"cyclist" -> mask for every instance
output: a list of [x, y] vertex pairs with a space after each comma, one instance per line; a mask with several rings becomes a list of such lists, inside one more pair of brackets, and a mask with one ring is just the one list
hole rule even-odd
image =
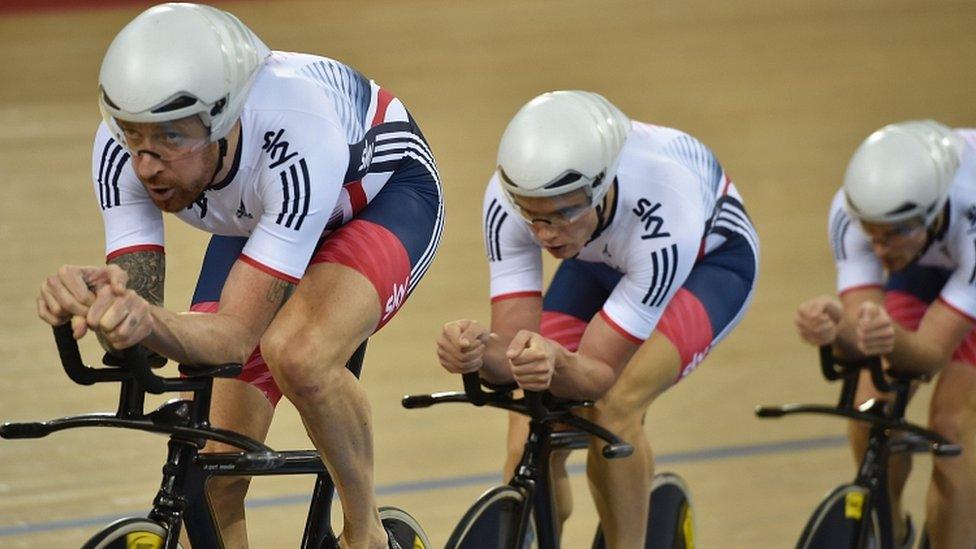
[[[926, 505], [926, 530], [932, 547], [972, 547], [976, 542], [976, 412], [976, 339], [972, 326], [976, 318], [976, 170], [976, 130], [954, 130], [931, 120], [894, 123], [874, 132], [857, 148], [846, 170], [843, 186], [835, 195], [830, 210], [829, 235], [837, 270], [837, 296], [820, 296], [801, 303], [794, 319], [801, 338], [814, 345], [834, 344], [835, 351], [849, 357], [881, 356], [892, 369], [939, 375], [929, 407], [929, 427], [963, 448], [961, 457], [935, 460]], [[910, 456], [901, 454], [892, 458], [890, 476], [893, 516], [897, 536], [910, 546], [914, 533], [909, 519], [902, 511], [900, 497], [911, 466]], [[848, 431], [856, 459], [865, 451], [868, 429], [852, 422]], [[858, 401], [881, 396], [866, 375], [859, 385]]]
[[[358, 379], [343, 367], [358, 345], [392, 318], [430, 266], [444, 224], [441, 191], [433, 156], [418, 126], [399, 99], [346, 64], [315, 55], [272, 51], [232, 14], [207, 6], [174, 2], [149, 8], [124, 27], [110, 45], [101, 66], [99, 100], [104, 119], [96, 134], [91, 172], [105, 227], [107, 267], [62, 267], [44, 282], [38, 302], [39, 315], [52, 326], [72, 321], [76, 338], [93, 329], [108, 349], [122, 349], [140, 343], [161, 355], [189, 364], [246, 363], [242, 377], [215, 386], [212, 416], [216, 425], [264, 440], [278, 399], [283, 395], [295, 405], [337, 485], [345, 520], [340, 542], [347, 548], [397, 546], [380, 522], [374, 496], [372, 439], [368, 401]], [[204, 260], [191, 314], [178, 314], [163, 308], [164, 252], [163, 211], [213, 235]], [[226, 545], [246, 546], [243, 500], [248, 479], [220, 478], [210, 492]]]
[[[654, 458], [642, 427], [645, 410], [657, 396], [691, 372], [740, 321], [753, 295], [758, 267], [758, 238], [734, 185], [709, 149], [697, 139], [674, 129], [632, 121], [601, 95], [582, 91], [557, 91], [538, 96], [521, 108], [506, 128], [500, 143], [497, 169], [487, 186], [484, 203], [484, 233], [491, 277], [491, 327], [469, 318], [446, 323], [437, 343], [441, 366], [454, 373], [476, 371], [493, 383], [515, 380], [524, 390], [549, 390], [557, 396], [598, 400], [590, 418], [634, 445], [635, 453], [627, 459], [603, 460], [596, 440], [589, 449], [588, 476], [609, 547], [643, 547]], [[515, 416], [510, 420], [507, 476], [511, 475], [526, 436], [527, 424]], [[571, 509], [564, 456], [553, 465], [560, 517], [565, 520]], [[542, 249], [561, 261], [544, 297], [542, 293]]]

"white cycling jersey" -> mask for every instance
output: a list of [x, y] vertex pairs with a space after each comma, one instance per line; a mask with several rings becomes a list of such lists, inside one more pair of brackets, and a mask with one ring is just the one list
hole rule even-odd
[[[644, 340], [652, 333], [671, 298], [682, 285], [699, 258], [715, 250], [733, 233], [744, 235], [758, 258], [758, 239], [736, 189], [711, 151], [694, 137], [674, 129], [633, 121], [631, 132], [622, 149], [616, 183], [616, 198], [604, 215], [606, 221], [576, 257], [580, 260], [605, 264], [623, 274], [602, 309], [602, 313], [614, 327], [634, 339]], [[497, 172], [488, 183], [484, 203], [484, 232], [491, 277], [491, 296], [493, 301], [511, 296], [542, 293], [541, 245], [505, 196]]]
[[[241, 259], [277, 277], [296, 283], [302, 276], [320, 238], [352, 219], [382, 189], [402, 157], [411, 156], [429, 169], [435, 181], [439, 181], [431, 152], [421, 138], [410, 130], [409, 115], [401, 102], [353, 69], [329, 58], [297, 53], [274, 52], [259, 71], [241, 115], [241, 135], [235, 162], [227, 178], [209, 187], [188, 209], [174, 214], [191, 225], [213, 234], [248, 237]], [[92, 178], [104, 219], [107, 257], [114, 257], [127, 251], [163, 248], [164, 242], [163, 218], [131, 167], [127, 150], [113, 139], [104, 123], [98, 129], [93, 149]]]
[[[956, 133], [961, 136], [966, 144], [959, 167], [950, 186], [949, 196], [945, 209], [948, 215], [946, 224], [916, 260], [916, 265], [942, 268], [953, 272], [941, 291], [938, 298], [976, 322], [976, 129], [956, 129]], [[882, 286], [886, 278], [882, 264], [872, 251], [870, 239], [858, 223], [854, 223], [845, 208], [842, 190], [837, 192], [831, 205], [828, 232], [837, 270], [837, 289], [840, 293], [861, 287]]]

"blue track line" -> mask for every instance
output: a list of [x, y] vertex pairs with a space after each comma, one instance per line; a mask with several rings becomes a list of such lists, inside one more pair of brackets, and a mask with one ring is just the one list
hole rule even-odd
[[[800, 439], [749, 445], [717, 447], [658, 455], [655, 460], [657, 464], [673, 464], [715, 461], [753, 456], [798, 452], [840, 447], [848, 444], [845, 436], [824, 436], [807, 439]], [[419, 492], [479, 485], [489, 485], [498, 481], [500, 475], [496, 472], [421, 481], [406, 482], [377, 486], [377, 496]], [[144, 510], [121, 514], [116, 514], [74, 519], [59, 520], [4, 526], [0, 526], [0, 537], [41, 533], [73, 528], [103, 525], [123, 517], [140, 515]], [[299, 495], [254, 499], [247, 502], [247, 508], [278, 507], [292, 505], [308, 505], [310, 494]], [[573, 464], [568, 467], [569, 473], [574, 475], [584, 473], [584, 464]]]

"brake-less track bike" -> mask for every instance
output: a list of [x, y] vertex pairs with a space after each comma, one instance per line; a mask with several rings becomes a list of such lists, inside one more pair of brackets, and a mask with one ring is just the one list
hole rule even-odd
[[[180, 366], [181, 377], [169, 378], [157, 376], [138, 347], [125, 350], [121, 360], [106, 354], [106, 368], [92, 368], [84, 364], [70, 326], [66, 324], [53, 329], [63, 369], [71, 379], [81, 385], [109, 382], [120, 383], [119, 405], [115, 413], [95, 413], [31, 423], [6, 423], [0, 426], [0, 437], [7, 439], [41, 438], [57, 431], [82, 427], [113, 427], [169, 434], [167, 459], [162, 468], [162, 481], [149, 512], [144, 516], [127, 517], [115, 521], [96, 534], [83, 545], [83, 549], [119, 549], [133, 547], [178, 549], [181, 526], [185, 524], [188, 539], [194, 548], [216, 548], [223, 547], [205, 492], [206, 481], [213, 476], [252, 476], [310, 474], [316, 477], [301, 544], [302, 548], [338, 549], [338, 543], [330, 521], [334, 485], [317, 452], [313, 450], [276, 451], [260, 442], [240, 434], [211, 426], [209, 418], [213, 378], [235, 378], [243, 368], [238, 363], [210, 367]], [[380, 514], [383, 524], [406, 549], [430, 548], [428, 538], [415, 520], [403, 510], [393, 507], [381, 507]], [[172, 399], [150, 413], [144, 413], [146, 393], [161, 394], [171, 392], [192, 393], [192, 399]], [[200, 453], [208, 439], [241, 448], [240, 452]], [[364, 341], [346, 366], [358, 376], [366, 348]]]
[[[827, 381], [843, 380], [840, 397], [837, 406], [798, 404], [758, 407], [755, 414], [762, 418], [774, 418], [796, 414], [830, 415], [860, 421], [870, 426], [867, 448], [852, 482], [843, 484], [830, 491], [817, 507], [807, 523], [797, 543], [797, 549], [894, 549], [902, 545], [894, 537], [888, 482], [888, 463], [892, 454], [903, 452], [930, 452], [936, 457], [958, 456], [962, 449], [937, 433], [909, 422], [904, 417], [913, 382], [928, 380], [926, 375], [891, 371], [885, 372], [879, 358], [851, 361], [834, 358], [831, 346], [820, 347], [821, 370]], [[871, 399], [858, 407], [854, 401], [860, 374], [865, 368], [869, 371], [872, 382], [879, 391], [894, 393], [893, 401]], [[927, 547], [927, 541], [923, 539], [921, 547]]]
[[[442, 403], [452, 402], [494, 407], [530, 416], [529, 432], [520, 462], [512, 479], [506, 484], [493, 487], [481, 495], [462, 517], [450, 536], [445, 549], [557, 549], [560, 545], [559, 525], [554, 510], [549, 474], [549, 459], [552, 451], [587, 448], [591, 436], [607, 442], [601, 453], [608, 459], [630, 456], [634, 448], [605, 429], [573, 413], [575, 409], [592, 406], [592, 402], [558, 399], [548, 393], [526, 392], [520, 399], [512, 396], [517, 385], [494, 385], [485, 383], [486, 391], [477, 373], [463, 375], [464, 392], [448, 392], [404, 397], [403, 404], [405, 408], [423, 408]], [[649, 517], [646, 547], [653, 549], [693, 549], [694, 526], [688, 489], [681, 478], [671, 473], [655, 474], [650, 497], [652, 511]], [[601, 549], [606, 546], [599, 528], [592, 544], [593, 549]], [[584, 546], [580, 541], [566, 542], [571, 547]]]

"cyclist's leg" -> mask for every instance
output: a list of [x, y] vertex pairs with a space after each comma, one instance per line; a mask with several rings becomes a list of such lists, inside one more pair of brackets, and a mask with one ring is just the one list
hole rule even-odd
[[587, 461], [587, 473], [590, 489], [600, 517], [601, 525], [608, 547], [631, 548], [643, 547], [648, 513], [648, 499], [654, 467], [652, 450], [643, 427], [643, 415], [652, 401], [678, 379], [682, 364], [679, 352], [675, 345], [659, 332], [655, 332], [638, 350], [612, 388], [589, 412], [590, 419], [611, 431], [635, 447], [630, 457], [609, 460], [602, 457], [602, 441], [592, 440]]
[[[259, 350], [255, 350], [238, 379], [215, 379], [212, 394], [210, 420], [212, 425], [246, 435], [257, 440], [264, 441], [273, 416], [274, 407], [281, 395], [260, 356]], [[207, 484], [208, 501], [221, 532], [222, 540], [227, 547], [247, 547], [244, 499], [249, 486], [250, 477], [213, 476]], [[201, 313], [213, 313], [217, 311], [220, 293], [230, 269], [242, 250], [247, 239], [230, 237], [214, 236], [208, 247], [192, 302], [191, 311]], [[209, 441], [203, 452], [221, 452], [240, 451], [236, 447]], [[183, 530], [182, 534], [184, 547], [189, 547]]]
[[[256, 386], [238, 380], [216, 379], [214, 383], [211, 411], [211, 424], [216, 427], [230, 430], [261, 441], [265, 440], [275, 409], [266, 396]], [[226, 547], [247, 547], [247, 538], [244, 501], [250, 482], [250, 477], [236, 476], [213, 476], [207, 483], [208, 500], [220, 530], [222, 539]], [[210, 441], [202, 452], [227, 452], [240, 451], [239, 448]]]
[[[570, 351], [576, 351], [588, 322], [599, 310], [615, 284], [619, 281], [621, 274], [607, 266], [570, 259], [562, 262], [555, 273], [544, 298], [540, 332], [544, 336], [558, 342]], [[570, 451], [561, 451], [552, 453], [550, 461], [550, 479], [553, 490], [557, 516], [561, 525], [572, 513], [573, 501], [566, 464]], [[506, 481], [511, 478], [520, 459], [528, 432], [528, 418], [520, 414], [510, 413], [507, 452], [504, 474]]]
[[373, 453], [369, 405], [364, 391], [353, 374], [344, 367], [347, 360], [362, 341], [393, 317], [429, 265], [438, 242], [444, 216], [437, 179], [427, 164], [407, 158], [365, 210], [326, 239], [296, 290], [269, 327], [260, 344], [270, 369], [284, 394], [298, 408], [308, 432], [334, 479], [344, 513], [343, 544], [350, 547], [383, 546], [387, 537], [380, 522], [373, 490]]
[[648, 496], [653, 476], [653, 455], [643, 427], [643, 419], [649, 405], [665, 390], [692, 371], [704, 358], [739, 322], [747, 309], [754, 291], [758, 261], [755, 234], [747, 224], [743, 232], [723, 231], [721, 241], [694, 266], [683, 286], [670, 301], [655, 331], [638, 349], [614, 385], [590, 412], [594, 420], [634, 446], [634, 454], [628, 458], [607, 460], [602, 457], [600, 444], [596, 441], [591, 444], [587, 465], [590, 486], [599, 512], [608, 547], [643, 547], [648, 513]]
[[926, 523], [931, 548], [976, 546], [976, 523], [973, 519], [976, 514], [976, 334], [971, 333], [957, 351], [952, 361], [940, 373], [930, 404], [930, 427], [950, 440], [962, 446], [962, 454], [956, 457], [934, 458], [932, 479], [928, 490]]
[[[892, 318], [907, 330], [916, 330], [930, 303], [934, 300], [945, 283], [950, 273], [944, 269], [913, 265], [901, 271], [890, 273], [885, 290], [885, 306]], [[895, 538], [902, 541], [908, 533], [908, 526], [902, 502], [902, 494], [912, 467], [912, 456], [908, 453], [891, 455], [889, 463], [889, 489]], [[848, 431], [855, 463], [860, 463], [866, 449], [870, 428], [859, 422], [849, 422]], [[862, 372], [855, 398], [858, 405], [872, 398], [891, 400], [893, 395], [880, 393], [873, 385], [868, 372]]]

